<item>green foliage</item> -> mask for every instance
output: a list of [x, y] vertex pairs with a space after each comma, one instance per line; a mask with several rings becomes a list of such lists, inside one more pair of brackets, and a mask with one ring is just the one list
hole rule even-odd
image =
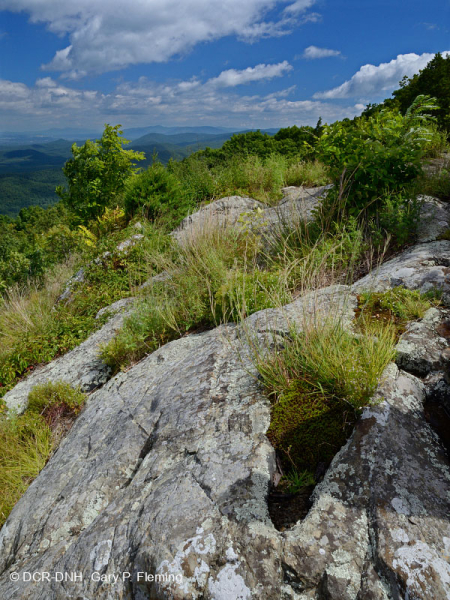
[[151, 221], [157, 219], [169, 221], [170, 226], [174, 226], [196, 205], [182, 194], [182, 187], [181, 183], [174, 174], [159, 162], [155, 162], [151, 167], [129, 179], [126, 185], [124, 197], [124, 205], [128, 219], [137, 214]]
[[393, 92], [394, 99], [402, 112], [406, 112], [416, 97], [423, 94], [427, 94], [435, 97], [439, 106], [436, 115], [439, 126], [444, 128], [450, 132], [450, 56], [444, 57], [438, 52], [423, 70], [409, 78], [405, 76], [400, 83], [400, 88]]
[[284, 182], [285, 186], [295, 186], [314, 187], [328, 184], [330, 181], [330, 176], [327, 167], [323, 164], [316, 160], [314, 161], [305, 161], [295, 162], [289, 165], [286, 170], [284, 176]]
[[123, 149], [122, 145], [130, 142], [120, 137], [122, 133], [120, 125], [112, 126], [106, 124], [101, 140], [94, 142], [88, 140], [79, 148], [75, 142], [72, 147], [73, 158], [66, 162], [63, 172], [67, 179], [68, 190], [60, 186], [55, 190], [63, 201], [82, 223], [86, 223], [90, 220], [102, 215], [106, 207], [115, 205], [124, 189], [125, 181], [133, 173], [134, 161], [142, 160], [144, 155], [138, 152]]
[[134, 314], [126, 319], [123, 329], [102, 350], [102, 358], [116, 370], [127, 365], [170, 340], [202, 327], [212, 327], [220, 322], [232, 319], [239, 320], [245, 315], [267, 306], [274, 306], [279, 298], [288, 303], [290, 296], [284, 286], [286, 280], [277, 273], [267, 273], [259, 270], [256, 263], [257, 244], [245, 230], [217, 228], [206, 226], [204, 230], [199, 232], [171, 256], [152, 253], [147, 257], [148, 263], [153, 263], [158, 271], [166, 272], [165, 282], [154, 283], [146, 288], [146, 295]]
[[286, 474], [284, 478], [287, 484], [287, 491], [290, 493], [295, 494], [302, 490], [303, 488], [315, 485], [315, 481], [314, 477], [311, 473], [306, 470], [302, 472], [299, 472], [295, 470], [291, 470], [290, 472]]
[[64, 177], [60, 169], [56, 169], [40, 170], [34, 171], [30, 173], [8, 173], [0, 174], [0, 196], [2, 200], [0, 209], [1, 213], [12, 217], [16, 217], [21, 209], [25, 207], [37, 205], [43, 208], [47, 208], [57, 203], [58, 198], [55, 192], [55, 187], [64, 183]]
[[434, 196], [444, 201], [450, 201], [450, 167], [442, 168], [432, 173], [426, 175], [426, 177], [421, 178], [418, 184], [418, 190], [419, 188], [422, 194]]
[[282, 284], [283, 276], [281, 272], [273, 272], [256, 270], [252, 272], [243, 272], [235, 270], [227, 273], [226, 281], [220, 287], [215, 294], [216, 312], [217, 321], [238, 321], [253, 313], [266, 308], [273, 308], [287, 303], [292, 299], [285, 286]]
[[364, 292], [359, 297], [359, 305], [362, 311], [379, 317], [381, 312], [382, 316], [391, 318], [397, 325], [402, 326], [409, 321], [423, 318], [426, 311], [430, 308], [440, 303], [440, 294], [434, 291], [423, 293], [417, 290], [409, 290], [403, 287], [395, 287], [384, 292], [377, 293], [373, 292]]
[[28, 408], [27, 410], [44, 416], [48, 416], [50, 409], [64, 409], [65, 413], [70, 413], [75, 415], [79, 413], [85, 401], [86, 395], [81, 392], [79, 388], [74, 388], [69, 384], [62, 381], [53, 382], [49, 381], [47, 383], [36, 385], [29, 394], [28, 399]]
[[389, 194], [393, 194], [404, 190], [406, 185], [412, 182], [422, 171], [421, 162], [425, 144], [430, 135], [428, 126], [431, 118], [427, 113], [435, 108], [433, 101], [428, 97], [421, 96], [416, 99], [405, 115], [393, 110], [384, 109], [370, 117], [358, 120], [354, 123], [337, 122], [330, 126], [326, 126], [318, 145], [319, 156], [329, 166], [335, 185], [335, 191], [329, 194], [330, 202], [335, 201], [344, 180], [346, 196], [345, 212], [358, 218], [378, 212], [383, 203], [382, 198]]
[[84, 404], [85, 395], [65, 382], [49, 382], [37, 386], [29, 393], [29, 404], [25, 413], [19, 416], [12, 414], [0, 413], [0, 485], [2, 492], [0, 503], [0, 526], [3, 524], [14, 505], [45, 465], [51, 453], [58, 444], [64, 431], [68, 428], [68, 424], [74, 420]]

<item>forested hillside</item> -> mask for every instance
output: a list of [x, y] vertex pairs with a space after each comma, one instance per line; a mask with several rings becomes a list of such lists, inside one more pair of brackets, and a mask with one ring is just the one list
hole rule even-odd
[[[63, 182], [62, 167], [71, 154], [72, 141], [60, 139], [41, 143], [35, 143], [28, 145], [12, 144], [0, 146], [0, 214], [16, 217], [22, 207], [34, 206], [49, 207], [59, 201], [54, 189]], [[162, 164], [166, 164], [171, 159], [180, 160], [205, 147], [218, 148], [234, 134], [214, 128], [179, 128], [150, 127], [130, 129], [133, 150], [145, 153], [145, 158], [140, 166], [144, 168], [150, 165], [156, 155]], [[146, 129], [152, 130], [146, 134]]]

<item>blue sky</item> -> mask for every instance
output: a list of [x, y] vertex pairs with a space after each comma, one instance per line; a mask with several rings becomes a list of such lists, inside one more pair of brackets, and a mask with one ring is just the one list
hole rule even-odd
[[315, 124], [319, 116], [328, 122], [358, 114], [365, 104], [387, 98], [404, 74], [410, 76], [425, 66], [435, 53], [450, 51], [450, 0], [277, 0], [0, 0], [0, 129], [4, 131], [37, 131], [52, 127], [73, 127], [101, 130], [104, 123], [121, 123], [124, 127], [154, 125], [216, 125], [241, 128]]

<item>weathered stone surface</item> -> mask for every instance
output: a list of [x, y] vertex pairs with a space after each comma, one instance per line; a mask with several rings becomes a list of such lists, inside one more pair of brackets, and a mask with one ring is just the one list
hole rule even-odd
[[[450, 596], [449, 544], [450, 474], [448, 458], [422, 415], [426, 388], [420, 380], [391, 364], [376, 394], [376, 403], [365, 411], [351, 438], [336, 456], [326, 476], [314, 493], [314, 504], [305, 520], [282, 534], [270, 522], [266, 499], [275, 464], [274, 452], [265, 435], [270, 420], [270, 408], [259, 385], [246, 342], [247, 335], [258, 336], [264, 353], [268, 329], [284, 335], [290, 325], [327, 318], [338, 303], [347, 321], [351, 319], [355, 300], [346, 286], [335, 286], [299, 299], [283, 309], [263, 311], [249, 318], [243, 328], [229, 325], [169, 343], [91, 395], [84, 410], [54, 456], [15, 507], [0, 534], [0, 596], [6, 600], [20, 598], [49, 600], [66, 598], [212, 600], [391, 600], [399, 598], [443, 600]], [[82, 572], [83, 581], [30, 583], [23, 580], [23, 572]], [[158, 582], [138, 580], [138, 572], [174, 576]], [[430, 312], [424, 322], [435, 328], [438, 316]], [[10, 572], [20, 573], [18, 582], [10, 582]], [[102, 582], [93, 580], [93, 573], [105, 576]]]
[[353, 285], [353, 291], [358, 293], [364, 290], [383, 291], [396, 286], [403, 286], [409, 289], [417, 289], [423, 292], [433, 289], [443, 290], [443, 300], [446, 305], [450, 305], [450, 241], [443, 240], [434, 242], [419, 244], [410, 248], [386, 262]]
[[113, 315], [126, 309], [129, 310], [134, 303], [135, 299], [131, 297], [127, 297], [129, 298], [124, 298], [117, 301], [110, 305], [99, 310], [95, 318], [97, 319], [101, 318], [105, 314]]
[[450, 223], [450, 212], [448, 207], [448, 203], [446, 203], [430, 196], [419, 196], [418, 199], [422, 203], [418, 225], [417, 236], [418, 242], [428, 242], [438, 240], [441, 235], [445, 233], [449, 233]]
[[450, 330], [450, 311], [443, 311], [436, 308], [430, 308], [421, 321], [409, 323], [406, 331], [401, 337], [397, 347], [397, 365], [410, 373], [423, 377], [433, 371], [437, 371], [447, 367], [450, 358], [448, 354]]
[[299, 597], [336, 600], [376, 598], [445, 599], [450, 596], [450, 566], [448, 560], [448, 546], [450, 542], [450, 524], [448, 518], [450, 507], [450, 472], [448, 459], [435, 435], [426, 422], [423, 413], [425, 388], [421, 381], [391, 365], [376, 395], [380, 401], [366, 410], [347, 444], [336, 456], [323, 482], [315, 489], [313, 506], [305, 520], [286, 533], [283, 560], [305, 590]]
[[270, 232], [280, 227], [290, 226], [294, 223], [300, 221], [310, 222], [313, 218], [313, 212], [328, 189], [332, 186], [330, 185], [312, 188], [296, 187], [291, 186], [283, 189], [284, 197], [277, 206], [266, 209], [261, 217], [262, 226], [265, 232]]
[[93, 334], [84, 342], [76, 348], [45, 366], [38, 369], [21, 381], [3, 397], [8, 409], [14, 410], [19, 414], [25, 410], [28, 402], [28, 395], [34, 386], [51, 381], [63, 381], [75, 386], [80, 386], [82, 391], [86, 392], [91, 391], [105, 383], [111, 377], [111, 369], [98, 356], [100, 345], [106, 343], [113, 338], [122, 325], [127, 312], [122, 311], [114, 315], [103, 327]]
[[171, 232], [175, 239], [181, 244], [191, 236], [195, 235], [199, 231], [211, 226], [218, 227], [231, 226], [236, 224], [240, 216], [245, 213], [251, 213], [258, 208], [262, 210], [266, 208], [266, 205], [252, 198], [236, 196], [230, 196], [215, 201], [203, 207], [183, 220], [177, 229]]
[[[0, 572], [5, 573], [0, 589], [1, 598], [158, 598], [226, 599], [277, 598], [283, 585], [282, 538], [270, 521], [266, 499], [272, 474], [275, 469], [274, 452], [265, 435], [270, 419], [269, 403], [262, 393], [245, 343], [247, 330], [230, 325], [202, 334], [189, 336], [165, 345], [126, 373], [120, 374], [89, 397], [87, 405], [59, 449], [13, 510], [0, 535]], [[36, 586], [26, 582], [10, 583], [9, 572], [44, 569], [48, 571], [83, 571], [84, 580], [63, 586], [56, 582]], [[170, 581], [159, 585], [136, 581], [137, 572], [182, 574], [182, 583]], [[113, 573], [131, 572], [132, 580], [109, 585], [92, 582], [92, 572]], [[301, 325], [308, 311], [300, 298], [288, 307], [289, 318]], [[324, 302], [324, 315], [330, 313]]]
[[353, 319], [357, 305], [357, 296], [351, 292], [351, 287], [344, 285], [333, 285], [308, 293], [298, 301], [285, 306], [283, 310], [275, 309], [269, 309], [255, 313], [246, 319], [246, 326], [260, 333], [269, 332], [286, 334], [292, 326], [299, 322], [301, 309], [302, 313], [301, 320], [311, 326], [320, 322], [325, 318], [341, 322], [344, 327], [348, 327]]

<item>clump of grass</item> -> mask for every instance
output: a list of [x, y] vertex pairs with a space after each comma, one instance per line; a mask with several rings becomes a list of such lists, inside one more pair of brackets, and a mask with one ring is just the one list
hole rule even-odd
[[363, 315], [373, 320], [384, 321], [391, 321], [396, 327], [399, 333], [403, 332], [406, 322], [423, 318], [427, 310], [433, 306], [439, 305], [442, 294], [438, 291], [434, 290], [424, 293], [417, 290], [409, 290], [403, 287], [399, 286], [383, 292], [375, 293], [370, 291], [361, 293], [358, 298], [359, 307]]
[[218, 227], [208, 223], [184, 241], [176, 255], [154, 254], [148, 258], [158, 270], [167, 273], [166, 281], [152, 284], [146, 288], [146, 295], [134, 313], [126, 321], [123, 328], [114, 339], [101, 349], [102, 359], [116, 370], [138, 360], [169, 340], [178, 338], [190, 331], [211, 327], [230, 320], [237, 321], [254, 311], [273, 306], [278, 302], [287, 302], [292, 298], [284, 286], [285, 279], [280, 274], [261, 270], [257, 261], [259, 241], [248, 231], [227, 227]]
[[267, 435], [280, 454], [285, 468], [300, 472], [312, 479], [319, 464], [328, 465], [333, 457], [349, 436], [360, 410], [370, 401], [384, 369], [395, 356], [395, 330], [391, 323], [375, 325], [368, 321], [360, 325], [364, 335], [356, 335], [348, 331], [338, 322], [328, 321], [309, 325], [302, 331], [292, 330], [290, 337], [283, 346], [263, 359], [256, 359], [256, 365], [272, 403], [271, 422]]
[[13, 414], [7, 415], [6, 411], [0, 412], [0, 488], [2, 492], [0, 499], [0, 527], [4, 522], [15, 504], [45, 465], [52, 452], [57, 446], [62, 436], [69, 428], [83, 406], [85, 395], [78, 390], [63, 382], [48, 383], [36, 386], [29, 395], [29, 405], [25, 412], [19, 416]]
[[295, 494], [302, 490], [303, 488], [313, 486], [315, 485], [315, 480], [313, 475], [309, 472], [307, 470], [300, 472], [293, 469], [284, 476], [284, 482], [287, 492], [290, 493]]
[[322, 163], [316, 160], [317, 161], [302, 161], [289, 165], [285, 171], [284, 180], [286, 186], [297, 186], [314, 187], [328, 184], [331, 180], [327, 167]]

